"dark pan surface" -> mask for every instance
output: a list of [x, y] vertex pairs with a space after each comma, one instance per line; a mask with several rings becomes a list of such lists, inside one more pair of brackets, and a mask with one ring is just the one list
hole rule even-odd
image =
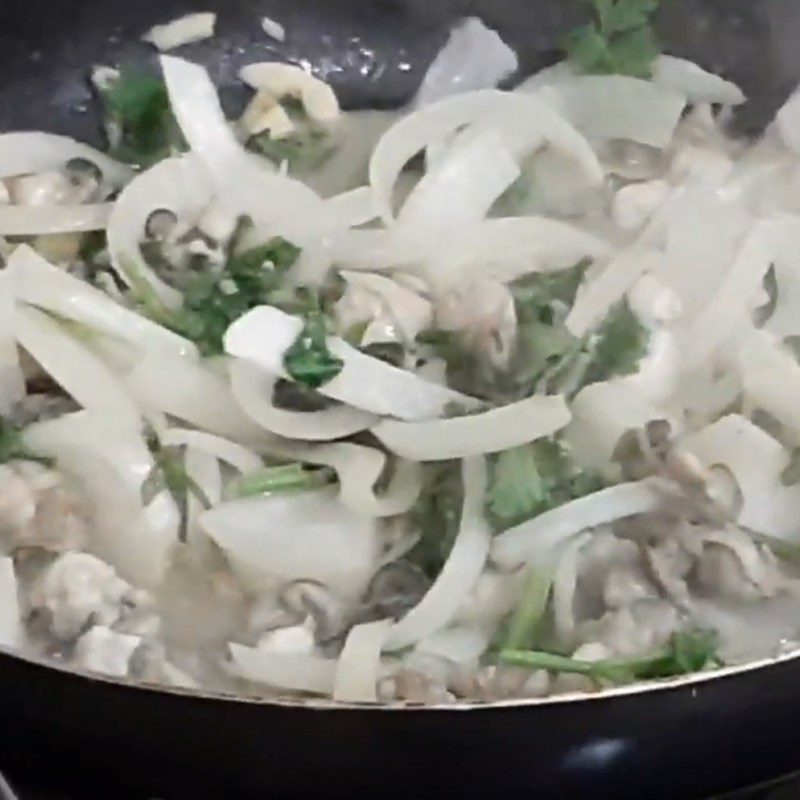
[[[469, 710], [324, 710], [182, 696], [92, 680], [0, 655], [0, 766], [62, 786], [79, 784], [81, 797], [123, 798], [134, 792], [163, 799], [267, 797], [346, 792], [355, 797], [427, 795], [508, 796], [674, 800], [706, 797], [761, 783], [800, 769], [796, 733], [800, 726], [800, 660], [692, 686], [583, 702]], [[580, 5], [561, 0], [221, 0], [193, 4], [185, 0], [139, 0], [123, 4], [106, 0], [0, 0], [0, 129], [44, 129], [99, 141], [99, 129], [85, 77], [91, 63], [152, 62], [152, 53], [137, 39], [146, 28], [190, 10], [215, 9], [220, 13], [217, 38], [180, 52], [208, 65], [230, 104], [238, 102], [234, 76], [240, 63], [267, 58], [306, 60], [336, 87], [347, 106], [394, 106], [409, 98], [456, 18], [478, 13], [520, 52], [525, 73], [555, 61], [557, 36], [580, 20]], [[665, 0], [659, 28], [669, 51], [692, 58], [741, 84], [754, 99], [741, 113], [738, 124], [751, 132], [763, 127], [800, 78], [800, 2], [796, 0]], [[287, 42], [273, 42], [260, 31], [259, 19], [266, 14], [286, 25]]]

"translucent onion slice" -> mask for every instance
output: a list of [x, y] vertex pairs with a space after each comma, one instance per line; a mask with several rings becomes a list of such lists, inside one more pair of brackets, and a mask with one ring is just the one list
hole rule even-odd
[[229, 465], [243, 474], [257, 471], [263, 467], [263, 461], [255, 452], [237, 443], [219, 436], [202, 431], [176, 428], [171, 428], [161, 435], [160, 439], [162, 446], [182, 446], [211, 455]]
[[570, 332], [578, 338], [582, 338], [596, 325], [603, 320], [610, 309], [623, 298], [625, 294], [643, 274], [661, 272], [664, 258], [662, 253], [652, 248], [640, 246], [634, 246], [619, 253], [595, 278], [591, 278], [582, 285], [565, 323]]
[[[407, 420], [418, 420], [440, 416], [449, 403], [460, 403], [470, 410], [480, 404], [475, 399], [424, 380], [411, 373], [364, 354], [337, 337], [328, 337], [328, 346], [332, 354], [343, 360], [344, 366], [339, 375], [319, 389], [322, 394], [363, 410]], [[283, 364], [283, 356], [301, 332], [303, 321], [270, 306], [262, 306], [252, 310], [237, 320], [228, 330], [225, 337], [225, 349], [231, 356], [249, 360], [273, 375], [288, 377]]]
[[490, 529], [483, 516], [483, 507], [487, 482], [487, 472], [485, 460], [481, 457], [464, 460], [462, 468], [465, 495], [459, 530], [448, 559], [436, 580], [419, 604], [412, 609], [391, 629], [386, 644], [388, 650], [402, 649], [443, 628], [452, 620], [462, 603], [475, 584], [484, 568], [490, 547]]
[[22, 616], [18, 596], [18, 586], [14, 568], [14, 563], [12, 557], [2, 556], [0, 560], [0, 648], [15, 648], [20, 646], [23, 642]]
[[418, 642], [415, 648], [415, 652], [440, 658], [454, 664], [465, 665], [474, 664], [487, 649], [490, 642], [489, 636], [485, 630], [477, 626], [456, 625], [438, 631], [426, 637]]
[[537, 396], [482, 413], [443, 420], [416, 422], [381, 421], [370, 430], [391, 451], [405, 458], [417, 461], [434, 461], [468, 457], [497, 452], [521, 445], [556, 432], [568, 424], [571, 416], [564, 398], [560, 396]]
[[605, 489], [570, 502], [514, 527], [494, 538], [491, 555], [494, 562], [505, 568], [515, 568], [525, 563], [534, 564], [550, 563], [557, 550], [567, 541], [584, 530], [613, 522], [620, 519], [657, 510], [663, 500], [663, 494], [658, 491], [659, 483], [650, 480], [640, 482], [624, 483]]
[[[202, 492], [204, 497], [212, 507], [218, 505], [222, 497], [222, 472], [218, 459], [209, 453], [192, 447], [187, 447], [184, 456], [184, 467], [188, 476], [192, 479]], [[197, 550], [208, 552], [210, 542], [209, 538], [201, 528], [199, 520], [206, 507], [202, 499], [191, 491], [187, 498], [187, 514], [186, 537], [187, 543]]]
[[88, 160], [100, 169], [105, 183], [118, 187], [122, 186], [133, 177], [134, 171], [128, 166], [115, 161], [94, 148], [78, 142], [69, 137], [39, 132], [17, 132], [0, 134], [0, 179], [27, 174], [60, 169], [70, 160], [78, 158]]
[[653, 81], [662, 86], [668, 88], [685, 97], [692, 104], [700, 103], [719, 104], [727, 106], [736, 106], [745, 102], [747, 98], [737, 85], [703, 69], [698, 65], [688, 60], [668, 55], [661, 55], [654, 62]]
[[568, 541], [560, 548], [556, 558], [557, 563], [552, 586], [552, 597], [553, 619], [556, 632], [561, 641], [571, 641], [574, 636], [576, 627], [575, 596], [578, 583], [578, 563], [580, 552], [591, 536], [587, 534], [582, 534]]
[[16, 303], [15, 288], [11, 273], [8, 268], [0, 272], [0, 414], [7, 414], [26, 394], [25, 379], [20, 364], [16, 335], [15, 305]]
[[124, 385], [97, 356], [69, 335], [64, 329], [45, 314], [32, 308], [18, 308], [16, 313], [17, 341], [30, 354], [46, 373], [85, 409], [108, 414], [118, 420], [119, 424], [136, 431], [141, 423], [140, 412]]
[[246, 243], [263, 241], [278, 233], [295, 242], [304, 244], [334, 230], [349, 227], [343, 221], [341, 208], [326, 205], [316, 193], [302, 182], [276, 172], [268, 160], [246, 151], [238, 141], [222, 110], [214, 84], [203, 67], [173, 56], [161, 56], [161, 62], [173, 112], [183, 133], [193, 152], [209, 172], [217, 197], [236, 214], [247, 214], [254, 221], [254, 229]]
[[448, 96], [465, 92], [493, 88], [518, 69], [517, 55], [502, 39], [497, 32], [489, 28], [477, 17], [470, 17], [461, 21], [451, 32], [448, 40], [426, 72], [415, 99], [415, 105], [422, 106], [442, 99]]
[[373, 188], [381, 215], [387, 224], [393, 220], [392, 201], [393, 190], [402, 169], [415, 155], [430, 145], [445, 140], [449, 134], [471, 123], [491, 120], [490, 130], [497, 130], [516, 155], [521, 155], [547, 142], [578, 162], [585, 171], [590, 183], [600, 183], [603, 178], [603, 171], [591, 147], [577, 131], [546, 104], [532, 97], [493, 90], [484, 90], [455, 96], [427, 106], [401, 119], [384, 135], [375, 148], [370, 163], [370, 182]]
[[0, 236], [21, 236], [92, 231], [105, 229], [113, 206], [109, 203], [77, 205], [30, 206], [0, 205]]
[[794, 272], [799, 265], [797, 251], [800, 244], [800, 218], [791, 218], [758, 221], [746, 238], [737, 256], [718, 285], [714, 294], [687, 330], [683, 338], [686, 368], [690, 370], [702, 364], [735, 330], [748, 315], [762, 287], [764, 277], [776, 261], [789, 262]]
[[515, 159], [505, 146], [497, 133], [490, 131], [457, 137], [450, 149], [418, 183], [406, 200], [398, 217], [398, 223], [413, 230], [435, 228], [450, 231], [456, 226], [464, 226], [476, 223], [484, 219], [495, 202], [519, 177], [520, 169]]
[[347, 406], [338, 406], [314, 412], [295, 412], [277, 408], [272, 401], [276, 378], [248, 361], [233, 359], [230, 364], [231, 389], [234, 397], [244, 412], [254, 421], [271, 433], [291, 439], [310, 441], [329, 441], [346, 437], [370, 427], [376, 420], [375, 415]]
[[181, 293], [162, 281], [146, 263], [141, 255], [140, 244], [145, 236], [145, 229], [148, 218], [156, 210], [172, 211], [179, 219], [190, 222], [197, 219], [213, 198], [213, 187], [208, 175], [200, 161], [191, 155], [165, 159], [133, 179], [121, 193], [116, 202], [110, 218], [107, 233], [109, 250], [113, 266], [121, 279], [130, 286], [136, 284], [131, 272], [141, 277], [156, 294], [160, 301], [169, 307], [179, 307], [182, 301]]
[[193, 343], [144, 317], [122, 306], [84, 281], [51, 264], [25, 244], [15, 250], [8, 260], [8, 269], [14, 276], [15, 291], [21, 301], [83, 324], [95, 330], [129, 343], [140, 350], [157, 350], [180, 357], [196, 358], [197, 352]]
[[386, 469], [388, 459], [384, 453], [374, 448], [346, 442], [312, 446], [285, 443], [281, 448], [283, 456], [312, 464], [329, 466], [336, 471], [339, 481], [339, 497], [342, 503], [353, 512], [364, 517], [388, 517], [402, 514], [410, 510], [418, 498], [422, 486], [420, 465], [414, 462], [398, 460], [388, 485], [380, 495], [376, 494], [375, 485]]
[[330, 696], [334, 688], [337, 664], [335, 660], [310, 655], [280, 654], [249, 647], [230, 642], [229, 646], [232, 658], [231, 670], [239, 676], [253, 682], [266, 685], [278, 690], [325, 696]]
[[784, 348], [767, 332], [753, 330], [743, 338], [737, 357], [738, 367], [746, 397], [758, 407], [770, 414], [789, 429], [795, 436], [800, 436], [800, 405], [796, 402], [800, 394], [800, 369], [793, 355]]
[[554, 85], [541, 89], [536, 96], [548, 103], [581, 132], [592, 140], [625, 140], [663, 149], [670, 143], [686, 103], [685, 96], [651, 82], [620, 75], [582, 75], [564, 78]]
[[343, 702], [354, 703], [377, 703], [377, 685], [380, 670], [382, 649], [393, 623], [392, 619], [387, 619], [355, 626], [350, 630], [336, 666], [333, 691], [333, 699]]
[[781, 538], [797, 539], [797, 508], [800, 503], [800, 487], [784, 487], [779, 478], [789, 462], [788, 454], [781, 444], [741, 415], [729, 415], [683, 440], [682, 446], [697, 457], [705, 467], [725, 466], [736, 479], [743, 502], [737, 521], [743, 526]]
[[293, 580], [316, 580], [347, 597], [354, 597], [364, 590], [375, 569], [379, 554], [379, 544], [375, 520], [356, 515], [340, 502], [334, 488], [291, 494], [276, 494], [236, 500], [223, 503], [201, 515], [200, 525], [227, 554], [233, 569], [247, 588], [256, 592]]
[[161, 492], [145, 508], [142, 496], [142, 485], [152, 472], [155, 463], [140, 433], [110, 415], [84, 411], [32, 425], [23, 434], [24, 443], [31, 451], [57, 460], [60, 469], [78, 480], [93, 511], [94, 522], [90, 550], [116, 568], [123, 577], [138, 585], [152, 588], [160, 582], [166, 571], [177, 539], [179, 516], [174, 501], [167, 491]]
[[132, 394], [143, 407], [160, 411], [204, 430], [239, 441], [249, 442], [262, 441], [269, 437], [241, 411], [232, 394], [227, 380], [207, 362], [198, 363], [155, 352], [150, 352], [142, 358], [126, 376], [126, 382]]
[[154, 26], [141, 38], [151, 43], [160, 51], [168, 51], [184, 45], [201, 41], [213, 37], [216, 21], [216, 14], [209, 12], [198, 12], [185, 15], [168, 23]]

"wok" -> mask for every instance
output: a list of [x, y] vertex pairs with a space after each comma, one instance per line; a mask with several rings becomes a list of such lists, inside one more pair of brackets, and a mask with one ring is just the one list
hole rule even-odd
[[[0, 653], [0, 767], [90, 796], [123, 798], [129, 793], [164, 798], [261, 797], [346, 791], [357, 796], [526, 792], [537, 798], [701, 798], [751, 786], [800, 769], [800, 752], [795, 739], [800, 723], [800, 658], [733, 672], [717, 678], [684, 680], [651, 690], [625, 690], [606, 697], [522, 702], [471, 708], [364, 708], [197, 695], [134, 686], [73, 673]], [[519, 51], [524, 73], [555, 61], [557, 36], [580, 21], [586, 7], [560, 0], [207, 0], [201, 6], [220, 12], [217, 38], [185, 49], [183, 53], [208, 65], [228, 104], [240, 102], [234, 79], [239, 64], [267, 58], [305, 59], [333, 84], [347, 106], [397, 106], [409, 98], [456, 18], [477, 13]], [[139, 0], [127, 4], [99, 0], [8, 0], [0, 4], [0, 129], [45, 129], [99, 142], [99, 127], [85, 78], [90, 64], [153, 60], [138, 36], [152, 24], [197, 9], [186, 0]], [[753, 99], [740, 113], [736, 124], [751, 133], [763, 126], [800, 79], [800, 4], [795, 0], [664, 0], [659, 26], [666, 47], [740, 83]], [[279, 20], [289, 31], [285, 44], [270, 40], [259, 28], [263, 14]]]

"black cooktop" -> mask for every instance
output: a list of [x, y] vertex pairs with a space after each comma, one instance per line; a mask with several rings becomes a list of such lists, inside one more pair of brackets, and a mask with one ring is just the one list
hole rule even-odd
[[[109, 787], [100, 793], [92, 792], [91, 794], [45, 790], [27, 781], [21, 781], [11, 777], [9, 772], [4, 773], [0, 772], [0, 800], [108, 800], [112, 798], [118, 800], [159, 800], [161, 799], [153, 797], [128, 797], [124, 792], [124, 787]], [[796, 776], [766, 787], [747, 790], [723, 797], [709, 798], [709, 800], [800, 800], [800, 776]], [[224, 800], [237, 800], [229, 794]], [[170, 800], [183, 800], [183, 798], [170, 798]]]

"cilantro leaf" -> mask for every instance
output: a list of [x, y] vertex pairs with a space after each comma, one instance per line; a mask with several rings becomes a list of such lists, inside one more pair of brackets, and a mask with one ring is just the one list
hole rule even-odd
[[592, 358], [584, 378], [583, 385], [607, 380], [612, 377], [627, 375], [636, 371], [638, 363], [646, 354], [650, 335], [624, 300], [612, 309], [596, 333], [592, 335], [590, 342]]
[[335, 148], [330, 142], [328, 136], [322, 132], [314, 131], [307, 134], [278, 139], [272, 138], [268, 133], [260, 134], [252, 138], [248, 144], [249, 148], [279, 166], [286, 163], [291, 173], [302, 173], [311, 171], [320, 167], [333, 155]]
[[182, 308], [174, 312], [168, 312], [161, 322], [171, 329], [195, 342], [203, 355], [222, 354], [224, 334], [232, 323], [252, 308], [270, 301], [273, 294], [279, 289], [284, 275], [296, 260], [300, 252], [296, 246], [280, 238], [274, 238], [267, 243], [230, 256], [221, 275], [200, 273], [192, 278], [186, 289]]
[[118, 79], [108, 88], [99, 92], [105, 107], [112, 139], [110, 154], [116, 158], [141, 167], [147, 167], [168, 156], [176, 149], [183, 149], [184, 143], [170, 106], [166, 85], [161, 79], [145, 74], [123, 69]]
[[645, 79], [652, 77], [652, 65], [660, 52], [652, 26], [652, 19], [659, 6], [659, 0], [590, 0], [595, 16], [595, 20], [570, 32], [564, 39], [563, 47], [569, 60], [581, 71], [588, 74], [621, 74]]
[[327, 343], [328, 330], [325, 318], [321, 311], [316, 310], [307, 314], [301, 331], [294, 343], [288, 348], [284, 355], [284, 367], [291, 378], [308, 388], [317, 389], [337, 376], [343, 368], [344, 361], [330, 353]]
[[6, 420], [0, 417], [0, 463], [5, 463], [17, 460], [32, 461], [48, 466], [52, 465], [52, 460], [47, 458], [40, 457], [29, 452], [25, 447], [22, 438], [21, 431], [16, 427]]
[[299, 462], [285, 465], [271, 466], [243, 476], [233, 484], [233, 493], [239, 497], [247, 497], [265, 494], [304, 491], [324, 486], [333, 482], [336, 478], [335, 472], [328, 467], [317, 469], [309, 468]]
[[491, 460], [490, 480], [486, 496], [486, 514], [492, 525], [498, 530], [504, 530], [572, 500], [603, 488], [604, 484], [600, 476], [577, 467], [562, 444], [555, 439], [541, 439], [528, 445], [501, 452]]
[[591, 662], [571, 658], [548, 652], [505, 650], [500, 653], [500, 661], [517, 666], [545, 670], [556, 673], [566, 673], [583, 675], [595, 681], [616, 684], [659, 679], [698, 672], [712, 665], [720, 666], [721, 662], [717, 654], [718, 636], [715, 631], [701, 630], [690, 630], [673, 634], [665, 648], [650, 656], [628, 659], [611, 659]]

